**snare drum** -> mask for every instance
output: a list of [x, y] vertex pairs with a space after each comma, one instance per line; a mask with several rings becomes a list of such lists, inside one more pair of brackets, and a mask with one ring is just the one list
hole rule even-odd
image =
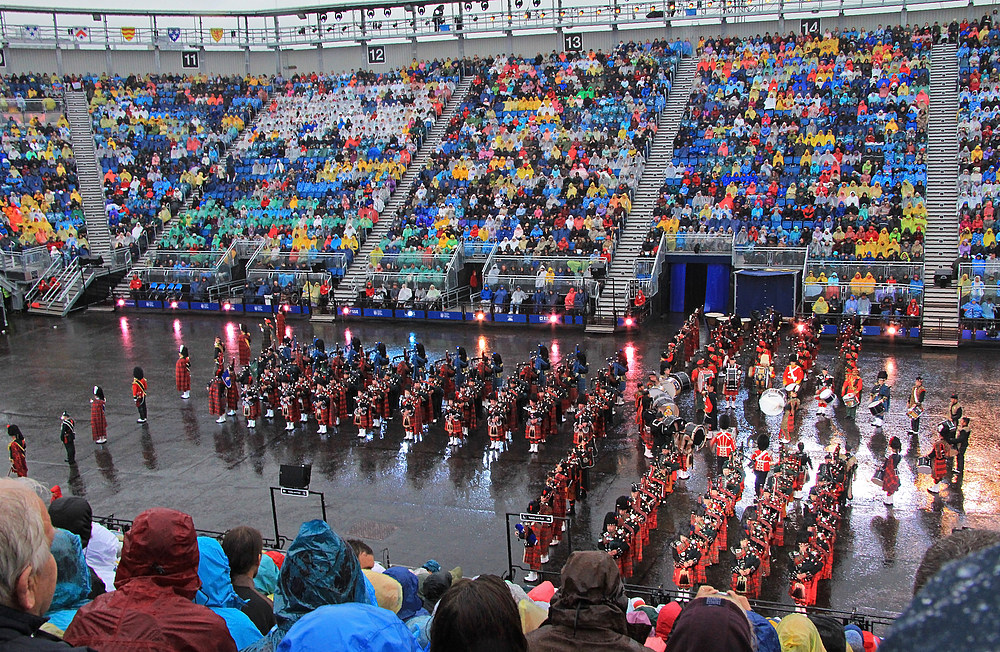
[[798, 392], [800, 385], [797, 383], [790, 383], [786, 385], [785, 384], [784, 388], [786, 392], [791, 393]]
[[852, 408], [856, 407], [859, 403], [857, 396], [853, 394], [845, 394], [843, 397], [843, 401], [844, 405], [848, 408]]
[[872, 415], [873, 416], [877, 416], [881, 415], [884, 411], [884, 400], [880, 398], [874, 401], [873, 401], [868, 404], [868, 408]]
[[724, 390], [728, 392], [738, 392], [741, 382], [741, 377], [742, 373], [740, 368], [731, 366], [726, 368], [725, 371]]
[[832, 403], [835, 399], [835, 394], [833, 390], [828, 387], [824, 387], [819, 393], [818, 397], [820, 401], [828, 404]]
[[920, 418], [922, 414], [923, 410], [922, 406], [920, 404], [916, 404], [907, 409], [907, 414], [911, 420], [915, 420]]
[[922, 474], [930, 474], [932, 469], [932, 461], [930, 456], [927, 456], [918, 458], [916, 469], [917, 473]]
[[870, 481], [881, 489], [883, 488], [883, 484], [885, 472], [884, 466], [876, 470]]

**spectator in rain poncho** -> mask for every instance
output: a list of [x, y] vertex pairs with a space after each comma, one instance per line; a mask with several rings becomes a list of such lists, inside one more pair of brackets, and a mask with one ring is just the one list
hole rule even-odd
[[412, 636], [403, 623], [391, 611], [365, 604], [347, 603], [321, 607], [302, 618], [293, 626], [277, 648], [278, 652], [323, 652], [327, 651], [362, 652], [415, 652], [416, 648]]
[[261, 633], [246, 614], [241, 609], [246, 602], [235, 593], [230, 577], [230, 567], [228, 559], [219, 541], [208, 537], [198, 537], [199, 559], [198, 574], [202, 584], [195, 598], [197, 603], [208, 607], [225, 620], [231, 635], [239, 650], [261, 639]]
[[322, 606], [355, 602], [372, 604], [359, 562], [352, 549], [323, 521], [313, 520], [302, 524], [297, 536], [289, 548], [279, 574], [278, 583], [274, 596], [274, 605], [277, 625], [270, 633], [246, 649], [250, 652], [271, 652], [299, 619]]
[[91, 589], [89, 572], [79, 536], [61, 528], [56, 528], [51, 550], [57, 566], [57, 582], [52, 602], [45, 616], [49, 621], [42, 628], [50, 633], [61, 636], [75, 616], [78, 609], [90, 601], [89, 594]]
[[385, 574], [390, 576], [402, 586], [402, 606], [396, 615], [407, 627], [413, 635], [420, 650], [426, 648], [429, 643], [430, 614], [423, 606], [419, 593], [419, 580], [415, 574], [407, 568], [396, 566], [386, 570]]

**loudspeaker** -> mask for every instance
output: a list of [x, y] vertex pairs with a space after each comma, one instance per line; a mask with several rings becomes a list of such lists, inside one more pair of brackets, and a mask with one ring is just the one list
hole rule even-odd
[[941, 288], [945, 288], [949, 287], [952, 277], [952, 270], [948, 268], [937, 268], [934, 273], [934, 285]]
[[289, 465], [281, 464], [279, 472], [279, 486], [284, 488], [303, 489], [308, 489], [311, 479], [311, 465], [307, 464], [303, 465]]

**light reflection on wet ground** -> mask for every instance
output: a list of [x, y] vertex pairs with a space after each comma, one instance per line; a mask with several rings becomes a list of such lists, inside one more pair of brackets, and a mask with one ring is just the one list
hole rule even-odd
[[[325, 492], [330, 524], [344, 534], [364, 534], [375, 521], [383, 538], [369, 541], [378, 552], [388, 547], [393, 563], [419, 564], [430, 558], [474, 572], [500, 572], [506, 568], [504, 512], [520, 512], [540, 491], [545, 473], [567, 452], [569, 430], [531, 457], [521, 436], [498, 460], [485, 455], [486, 434], [477, 432], [461, 450], [449, 452], [444, 432], [434, 431], [420, 443], [406, 445], [396, 423], [382, 439], [360, 444], [351, 428], [322, 442], [312, 429], [287, 435], [270, 424], [249, 432], [242, 421], [218, 426], [208, 413], [206, 384], [212, 371], [212, 342], [220, 335], [234, 353], [238, 321], [211, 317], [128, 316], [94, 313], [59, 322], [27, 317], [0, 345], [4, 371], [0, 420], [18, 423], [28, 439], [29, 469], [33, 478], [89, 498], [96, 514], [132, 518], [144, 508], [161, 504], [190, 512], [201, 529], [222, 530], [246, 522], [273, 536], [267, 487], [276, 483], [280, 463], [312, 463], [313, 490]], [[840, 441], [858, 449], [860, 467], [848, 520], [839, 537], [833, 581], [820, 583], [820, 605], [898, 610], [907, 604], [914, 572], [927, 545], [957, 526], [999, 528], [997, 478], [1000, 474], [995, 423], [1000, 351], [963, 349], [957, 356], [905, 346], [865, 345], [859, 361], [868, 388], [879, 369], [887, 368], [895, 400], [883, 435], [874, 435], [863, 409], [856, 424], [843, 418], [842, 406], [833, 422], [815, 422], [815, 401], [805, 400], [798, 435], [818, 463], [825, 446]], [[495, 350], [502, 352], [508, 374], [541, 343], [558, 359], [581, 345], [594, 368], [621, 347], [631, 359], [630, 386], [658, 366], [659, 352], [676, 327], [666, 321], [624, 336], [589, 338], [579, 331], [483, 329], [477, 326], [318, 325], [289, 321], [300, 342], [322, 336], [329, 348], [358, 336], [366, 346], [384, 340], [392, 357], [419, 340], [434, 360], [462, 345], [473, 355]], [[602, 443], [590, 497], [578, 507], [571, 544], [576, 548], [592, 548], [604, 514], [645, 470], [629, 401], [614, 431]], [[928, 450], [951, 393], [958, 391], [975, 427], [963, 482], [934, 498], [926, 491], [930, 478], [914, 474], [916, 458]], [[702, 451], [693, 476], [661, 508], [659, 526], [632, 583], [670, 586], [671, 560], [666, 544], [687, 521], [696, 494], [703, 492], [710, 455]], [[905, 462], [895, 508], [887, 511], [869, 480], [893, 433], [903, 440]], [[928, 391], [923, 431], [916, 442], [906, 436], [905, 398], [916, 374], [923, 375]], [[102, 385], [108, 398], [109, 444], [104, 450], [89, 443], [89, 401], [94, 383]], [[302, 520], [319, 516], [319, 500], [280, 497], [279, 532], [292, 536]], [[130, 395], [131, 368], [142, 365], [150, 381], [149, 424], [138, 426]], [[58, 437], [59, 413], [66, 408], [78, 422], [78, 470], [67, 469]], [[192, 352], [193, 399], [182, 402], [173, 386], [174, 359], [181, 342]], [[738, 411], [741, 433], [776, 432], [778, 424], [765, 422], [745, 390]], [[786, 561], [781, 558], [763, 585], [762, 598], [788, 602]], [[725, 587], [730, 573], [725, 560], [708, 571], [709, 581]], [[833, 341], [823, 341], [819, 361], [830, 361], [835, 353]], [[553, 571], [570, 549], [566, 544], [553, 551]], [[691, 416], [691, 395], [681, 399], [682, 415]], [[249, 319], [255, 351], [259, 350], [259, 330]], [[749, 504], [752, 491], [747, 491], [739, 510]]]

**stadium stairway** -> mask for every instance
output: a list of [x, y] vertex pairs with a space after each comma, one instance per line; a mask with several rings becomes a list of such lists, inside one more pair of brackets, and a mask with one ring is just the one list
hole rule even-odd
[[698, 59], [687, 57], [679, 62], [675, 83], [670, 92], [667, 103], [658, 120], [658, 130], [645, 165], [643, 176], [636, 191], [631, 211], [619, 238], [614, 257], [607, 273], [607, 280], [599, 297], [596, 318], [587, 328], [587, 332], [611, 332], [616, 325], [617, 317], [625, 314], [629, 301], [628, 284], [635, 277], [634, 266], [643, 241], [648, 233], [657, 198], [665, 177], [664, 169], [673, 157], [673, 144], [693, 86]]
[[111, 249], [111, 238], [108, 223], [101, 167], [96, 155], [93, 127], [86, 91], [67, 87], [64, 92], [67, 117], [70, 127], [77, 174], [87, 228], [87, 239], [90, 246], [90, 252], [95, 256], [108, 254]]
[[927, 195], [928, 223], [925, 241], [924, 266], [924, 298], [922, 328], [922, 345], [934, 347], [957, 347], [959, 336], [959, 299], [955, 286], [949, 283], [948, 287], [937, 287], [933, 282], [936, 270], [947, 270], [949, 277], [958, 252], [959, 223], [957, 211], [958, 141], [957, 137], [958, 75], [957, 45], [942, 43], [933, 47], [931, 65], [930, 114], [928, 124], [927, 168]]
[[367, 278], [367, 263], [370, 253], [391, 227], [398, 212], [407, 198], [417, 174], [428, 164], [431, 153], [436, 150], [451, 119], [468, 94], [474, 75], [468, 74], [457, 86], [450, 101], [408, 167], [388, 202], [385, 211], [366, 238], [350, 267], [334, 292], [336, 305], [351, 305], [357, 295], [357, 290], [363, 286]]

